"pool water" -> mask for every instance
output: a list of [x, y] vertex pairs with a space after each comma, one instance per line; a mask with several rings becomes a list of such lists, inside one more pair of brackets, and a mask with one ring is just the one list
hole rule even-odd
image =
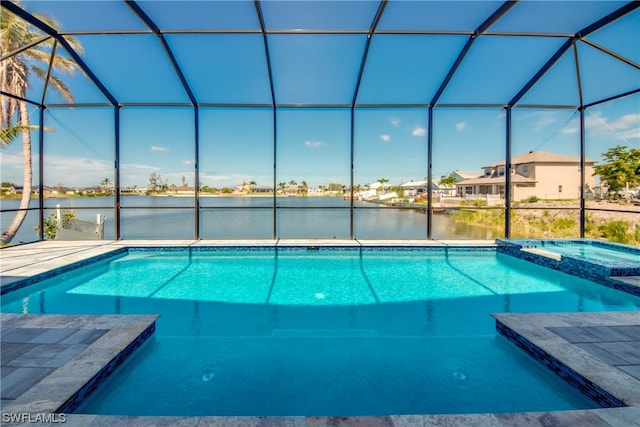
[[156, 334], [76, 411], [82, 413], [144, 415], [369, 415], [538, 411], [595, 408], [595, 404], [496, 333], [492, 312], [596, 311], [639, 310], [640, 298], [489, 250], [445, 250], [441, 249], [387, 250], [360, 249], [334, 250], [322, 248], [319, 252], [289, 249], [190, 251], [137, 251], [86, 267], [3, 296], [2, 312], [53, 313], [160, 313]]
[[544, 249], [561, 255], [578, 257], [583, 259], [606, 262], [622, 262], [627, 263], [631, 262], [640, 265], [640, 250], [621, 250], [612, 245], [605, 246], [599, 245], [595, 245], [584, 243], [567, 243], [545, 242], [543, 244]]

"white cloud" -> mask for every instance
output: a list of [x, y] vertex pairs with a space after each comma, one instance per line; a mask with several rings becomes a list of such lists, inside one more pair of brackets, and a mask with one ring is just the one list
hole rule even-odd
[[381, 136], [380, 134], [380, 139], [385, 142], [389, 142], [391, 139], [390, 135], [386, 134], [382, 134]]
[[617, 136], [618, 139], [623, 139], [623, 140], [635, 138], [640, 138], [640, 127], [639, 127], [632, 129], [619, 133]]
[[557, 122], [557, 121], [556, 117], [552, 114], [544, 114], [540, 116], [533, 122], [533, 126], [532, 131], [536, 132], [540, 131], [553, 124]]
[[136, 170], [141, 170], [146, 172], [153, 171], [158, 171], [159, 169], [160, 168], [154, 166], [143, 164], [130, 163], [126, 164], [123, 163], [121, 167], [121, 171], [124, 171], [128, 173], [131, 173]]
[[412, 135], [415, 136], [424, 136], [428, 133], [427, 132], [426, 128], [418, 127], [412, 131]]
[[325, 144], [321, 141], [305, 141], [304, 144], [308, 147], [313, 148], [317, 148]]
[[181, 163], [186, 166], [190, 166], [194, 165], [194, 161], [192, 160], [182, 160], [182, 162]]
[[400, 123], [400, 120], [396, 118], [391, 118], [390, 121], [393, 127], [398, 127]]
[[466, 122], [462, 121], [464, 122], [460, 122], [455, 125], [456, 129], [456, 130], [460, 131], [465, 129], [466, 127]]
[[230, 176], [226, 175], [220, 175], [204, 174], [201, 179], [202, 181], [206, 180], [207, 181], [221, 182], [230, 180], [231, 178]]
[[575, 126], [568, 126], [559, 131], [563, 134], [575, 134], [579, 132], [579, 128]]
[[[113, 161], [81, 157], [74, 157], [51, 154], [45, 157], [45, 185], [50, 186], [60, 183], [70, 187], [87, 187], [99, 184], [104, 178], [108, 177], [112, 180], [113, 172]], [[7, 156], [3, 152], [2, 159], [2, 180], [15, 183], [21, 185], [23, 179], [22, 175], [23, 171], [23, 163], [22, 156]], [[34, 156], [34, 171], [36, 170], [37, 156]], [[37, 186], [37, 180], [34, 180], [33, 185]]]
[[613, 122], [609, 125], [612, 129], [626, 129], [638, 124], [640, 124], [640, 114], [628, 114], [623, 116], [619, 119], [617, 121]]
[[[637, 126], [640, 124], [640, 114], [627, 114], [614, 121], [610, 121], [606, 116], [605, 118], [599, 110], [595, 112], [590, 112], [585, 118], [585, 127], [589, 135], [608, 135], [616, 138], [622, 140], [639, 137], [640, 127]], [[562, 129], [560, 133], [567, 134], [574, 134], [579, 133], [579, 120], [574, 120], [570, 125]]]
[[151, 151], [162, 152], [166, 152], [169, 150], [165, 147], [153, 145], [151, 145], [150, 149]]

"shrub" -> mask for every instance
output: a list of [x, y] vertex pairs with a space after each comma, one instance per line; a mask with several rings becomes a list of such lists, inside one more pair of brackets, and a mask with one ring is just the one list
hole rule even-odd
[[[57, 215], [55, 212], [51, 212], [49, 216], [45, 218], [43, 222], [44, 228], [44, 238], [53, 240], [56, 236], [57, 232]], [[70, 228], [71, 224], [75, 221], [76, 215], [74, 211], [64, 210], [62, 212], [62, 224], [63, 228]], [[39, 236], [39, 225], [33, 228]]]
[[615, 220], [601, 225], [598, 228], [604, 238], [609, 241], [620, 243], [628, 243], [630, 239], [628, 238], [630, 237], [627, 233], [630, 224], [625, 221], [619, 220]]

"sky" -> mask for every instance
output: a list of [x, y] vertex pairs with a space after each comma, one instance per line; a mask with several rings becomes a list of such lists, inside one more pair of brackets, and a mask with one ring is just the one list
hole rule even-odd
[[[199, 107], [200, 182], [218, 188], [253, 181], [262, 186], [272, 186], [274, 182], [306, 181], [310, 186], [350, 183], [351, 151], [351, 108], [335, 108], [353, 101], [367, 34], [268, 34], [275, 100], [279, 104], [331, 104], [332, 108], [277, 108], [275, 128], [267, 61], [262, 34], [166, 34], [166, 40], [199, 103], [260, 104], [265, 107]], [[353, 128], [354, 184], [364, 185], [386, 177], [391, 185], [427, 177], [428, 112], [426, 108], [383, 108], [383, 104], [429, 104], [469, 36], [375, 34], [372, 38], [355, 103], [377, 104], [379, 108], [355, 108]], [[158, 173], [171, 184], [195, 183], [194, 110], [190, 107], [150, 107], [122, 106], [120, 116], [121, 186], [147, 187], [149, 175]], [[189, 103], [189, 99], [155, 35], [144, 34], [127, 35], [76, 35], [83, 48], [82, 58], [120, 103]], [[506, 104], [564, 42], [563, 38], [480, 36], [438, 100], [440, 104]], [[47, 108], [45, 115], [45, 185], [91, 186], [114, 177], [114, 116], [113, 107], [69, 108]], [[504, 158], [506, 118], [503, 108], [434, 108], [432, 176], [439, 177], [457, 170], [474, 171]], [[312, 2], [262, 1], [266, 29], [298, 29], [367, 30], [377, 9], [378, 2]], [[377, 29], [473, 31], [502, 2], [408, 2], [390, 1]], [[140, 6], [163, 30], [195, 30], [211, 28], [258, 30], [259, 25], [252, 2], [140, 2]], [[626, 2], [547, 2], [523, 1], [489, 29], [495, 31], [544, 31], [566, 34], [575, 33]], [[579, 115], [575, 110], [513, 108], [512, 155], [539, 150], [579, 156]], [[586, 109], [587, 157], [598, 160], [606, 149], [619, 144], [640, 149], [640, 95], [636, 94]], [[24, 1], [25, 9], [49, 14], [67, 31], [97, 30], [145, 30], [144, 24], [121, 2]], [[640, 88], [640, 71], [580, 41], [577, 47], [584, 104]], [[574, 51], [570, 49], [522, 99], [519, 105], [579, 105]], [[586, 39], [640, 64], [640, 11], [635, 11]], [[68, 84], [77, 103], [106, 103], [105, 97], [81, 71], [71, 76], [54, 73]], [[17, 141], [2, 152], [2, 181], [22, 182], [21, 142]], [[27, 97], [37, 101], [42, 98], [43, 84], [34, 80]], [[61, 96], [48, 89], [46, 103], [63, 103]], [[37, 124], [38, 108], [30, 105], [33, 122]]]

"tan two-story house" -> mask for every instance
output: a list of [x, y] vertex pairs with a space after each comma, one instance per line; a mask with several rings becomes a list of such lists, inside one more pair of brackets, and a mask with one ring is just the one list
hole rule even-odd
[[[511, 181], [512, 188], [511, 193], [512, 200], [524, 200], [533, 196], [543, 199], [578, 199], [580, 195], [580, 158], [576, 156], [568, 156], [542, 151], [530, 151], [512, 158]], [[505, 174], [507, 173], [504, 161], [488, 165], [483, 167], [483, 175], [475, 178], [465, 179], [456, 183], [456, 189], [458, 196], [496, 194], [504, 196], [505, 190]], [[594, 160], [585, 159], [585, 190], [590, 192], [594, 187]]]

